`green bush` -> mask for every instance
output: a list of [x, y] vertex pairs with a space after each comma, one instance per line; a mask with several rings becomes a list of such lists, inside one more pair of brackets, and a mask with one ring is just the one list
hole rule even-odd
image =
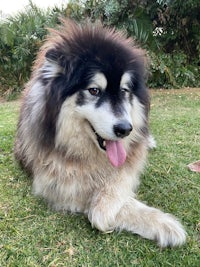
[[161, 53], [149, 52], [150, 62], [150, 69], [149, 86], [155, 88], [160, 87], [165, 88], [169, 88], [192, 87], [200, 87], [200, 74], [198, 68], [195, 64], [193, 65], [188, 64], [186, 55], [182, 52], [174, 52], [170, 54]]
[[30, 74], [32, 65], [35, 58], [37, 52], [42, 43], [43, 39], [47, 32], [47, 27], [54, 27], [58, 22], [58, 18], [60, 14], [64, 13], [64, 9], [62, 10], [57, 9], [57, 8], [45, 10], [40, 9], [36, 6], [31, 3], [31, 6], [24, 11], [19, 13], [15, 16], [8, 17], [5, 21], [0, 21], [0, 77], [1, 75], [0, 84], [0, 95], [5, 94], [9, 95], [14, 93], [15, 94], [21, 91]]
[[[24, 85], [30, 76], [31, 68], [37, 52], [43, 41], [47, 32], [46, 27], [53, 27], [59, 23], [59, 16], [65, 16], [70, 17], [78, 21], [82, 21], [89, 17], [91, 21], [98, 19], [102, 20], [105, 25], [112, 26], [126, 31], [129, 36], [133, 36], [137, 43], [148, 51], [150, 62], [150, 73], [151, 73], [148, 86], [156, 88], [160, 87], [164, 88], [179, 87], [200, 87], [200, 75], [198, 70], [200, 62], [199, 52], [200, 50], [198, 29], [200, 25], [198, 18], [199, 14], [196, 10], [200, 7], [200, 2], [196, 0], [189, 0], [192, 8], [188, 9], [188, 4], [179, 0], [169, 1], [165, 0], [149, 1], [133, 1], [125, 0], [121, 1], [113, 0], [69, 0], [66, 8], [62, 7], [60, 8], [56, 7], [45, 10], [40, 9], [30, 1], [29, 7], [15, 16], [0, 21], [0, 95], [13, 95], [21, 91]], [[180, 6], [184, 7], [182, 9], [178, 8]]]

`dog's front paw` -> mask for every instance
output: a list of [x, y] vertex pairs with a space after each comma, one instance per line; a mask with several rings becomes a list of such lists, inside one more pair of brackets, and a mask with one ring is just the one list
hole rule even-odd
[[101, 209], [98, 207], [94, 207], [96, 208], [91, 209], [88, 214], [88, 218], [91, 223], [92, 227], [96, 227], [99, 230], [103, 232], [108, 233], [113, 231], [115, 227], [114, 225], [115, 219], [113, 215], [112, 216], [112, 212], [108, 213], [107, 210]]
[[165, 247], [170, 246], [172, 247], [182, 245], [186, 240], [186, 233], [183, 227], [172, 215], [163, 213], [161, 217], [159, 219], [159, 223], [157, 226], [157, 231], [155, 239], [157, 240], [160, 247]]

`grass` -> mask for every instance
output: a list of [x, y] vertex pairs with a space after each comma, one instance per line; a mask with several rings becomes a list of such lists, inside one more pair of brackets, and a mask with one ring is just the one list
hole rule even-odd
[[80, 215], [62, 214], [49, 210], [44, 201], [34, 197], [31, 193], [31, 181], [22, 171], [14, 161], [12, 151], [19, 106], [19, 102], [8, 102], [0, 103], [0, 263], [1, 267], [47, 266], [51, 267], [72, 266], [90, 267], [101, 266], [126, 266], [149, 267], [159, 266], [174, 267], [200, 267], [199, 233], [200, 229], [199, 207], [200, 185], [200, 174], [191, 172], [187, 169], [187, 164], [200, 159], [200, 132], [199, 128], [200, 114], [200, 89], [184, 89], [186, 90], [152, 91], [151, 128], [157, 142], [157, 148], [150, 153], [147, 169], [141, 178], [142, 182], [138, 193], [139, 198], [153, 206], [158, 207], [177, 216], [183, 223], [188, 233], [187, 243], [183, 247], [162, 250], [153, 242], [127, 232], [107, 234], [103, 234], [92, 228], [87, 219]]

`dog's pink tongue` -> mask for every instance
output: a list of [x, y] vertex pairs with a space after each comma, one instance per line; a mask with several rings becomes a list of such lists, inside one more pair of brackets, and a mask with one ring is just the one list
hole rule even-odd
[[107, 140], [106, 143], [106, 152], [109, 159], [112, 165], [116, 167], [120, 167], [125, 162], [126, 158], [126, 152], [123, 145], [121, 141], [115, 141]]

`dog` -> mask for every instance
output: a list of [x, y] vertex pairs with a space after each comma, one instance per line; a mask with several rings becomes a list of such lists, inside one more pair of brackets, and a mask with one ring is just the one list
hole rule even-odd
[[171, 215], [146, 205], [136, 199], [135, 193], [139, 184], [139, 177], [145, 166], [149, 147], [153, 140], [149, 132], [148, 119], [150, 103], [149, 93], [146, 86], [147, 68], [147, 62], [145, 52], [134, 44], [133, 40], [120, 31], [102, 26], [100, 22], [94, 23], [85, 22], [81, 25], [68, 19], [63, 19], [61, 25], [52, 30], [40, 50], [34, 64], [31, 77], [25, 88], [18, 124], [14, 150], [16, 158], [21, 164], [33, 177], [33, 193], [46, 199], [50, 206], [56, 210], [60, 211], [86, 214], [92, 226], [104, 232], [110, 232], [114, 230], [126, 230], [151, 240], [156, 240], [161, 247], [182, 245], [186, 239], [186, 233], [179, 221]]

